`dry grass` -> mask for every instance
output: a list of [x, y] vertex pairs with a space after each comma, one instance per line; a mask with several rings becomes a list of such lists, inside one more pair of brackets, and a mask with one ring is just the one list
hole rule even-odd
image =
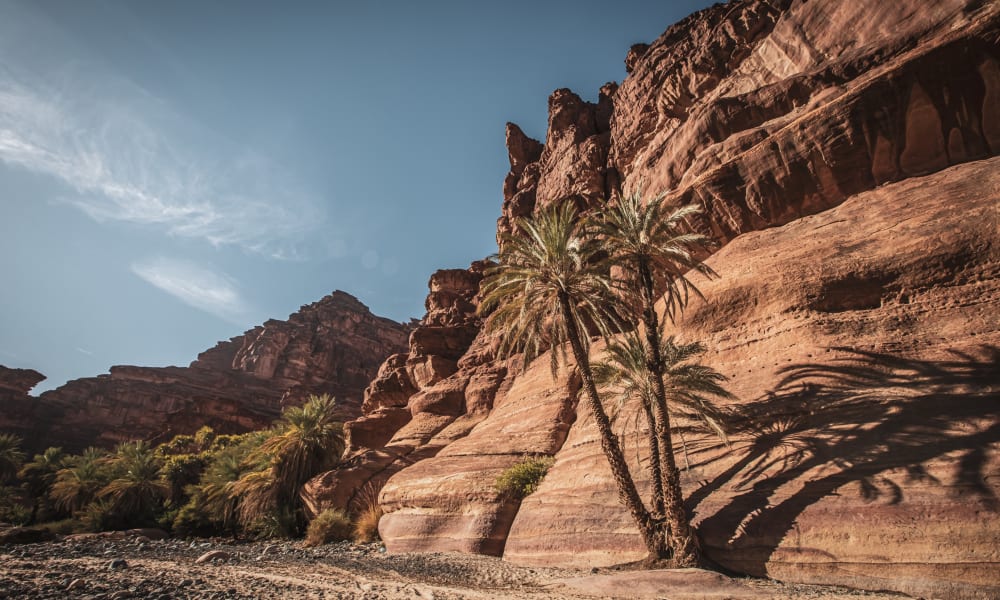
[[353, 513], [356, 517], [354, 533], [354, 540], [359, 543], [379, 541], [378, 524], [384, 513], [378, 501], [381, 486], [370, 480], [356, 495], [353, 502]]
[[380, 540], [378, 529], [378, 523], [384, 513], [380, 506], [376, 505], [370, 507], [359, 515], [354, 527], [354, 540], [359, 543], [372, 542]]
[[351, 539], [353, 531], [353, 525], [349, 517], [344, 511], [337, 509], [326, 509], [309, 523], [303, 546], [311, 547]]

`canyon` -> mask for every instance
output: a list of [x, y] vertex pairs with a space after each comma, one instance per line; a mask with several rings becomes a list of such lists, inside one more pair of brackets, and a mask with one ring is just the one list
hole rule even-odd
[[[795, 582], [831, 584], [933, 597], [988, 598], [1000, 596], [1000, 248], [1000, 4], [973, 0], [874, 2], [863, 0], [734, 0], [694, 14], [625, 54], [626, 79], [603, 86], [592, 103], [563, 88], [549, 96], [546, 140], [532, 140], [514, 123], [505, 129], [510, 170], [503, 182], [497, 237], [518, 233], [518, 220], [555, 203], [573, 202], [584, 211], [639, 189], [672, 207], [695, 202], [705, 210], [691, 225], [719, 243], [706, 262], [719, 276], [695, 279], [702, 294], [669, 329], [680, 340], [706, 343], [705, 363], [729, 377], [729, 438], [725, 443], [685, 420], [675, 428], [686, 498], [706, 557], [725, 570]], [[593, 568], [640, 560], [646, 552], [617, 494], [591, 418], [578, 396], [581, 382], [570, 363], [552, 375], [547, 355], [531, 363], [496, 357], [496, 338], [482, 330], [478, 294], [488, 263], [433, 273], [423, 319], [411, 327], [376, 318], [348, 295], [338, 292], [282, 322], [273, 321], [204, 353], [188, 368], [113, 367], [110, 375], [73, 382], [33, 399], [25, 395], [42, 375], [23, 370], [0, 370], [0, 427], [40, 439], [67, 439], [67, 446], [119, 440], [127, 432], [157, 439], [205, 423], [224, 431], [257, 427], [309, 393], [331, 392], [346, 401], [348, 447], [342, 465], [309, 481], [301, 495], [313, 515], [329, 507], [358, 511], [374, 497], [385, 512], [378, 529], [389, 553], [458, 551], [494, 555], [517, 564]], [[555, 462], [537, 491], [520, 501], [496, 492], [495, 477], [527, 456], [552, 456]], [[616, 427], [632, 469], [645, 491], [643, 430], [627, 418], [637, 407], [626, 405]]]

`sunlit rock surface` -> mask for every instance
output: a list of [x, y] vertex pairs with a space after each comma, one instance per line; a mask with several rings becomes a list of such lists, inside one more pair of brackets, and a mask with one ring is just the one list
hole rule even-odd
[[[506, 127], [511, 170], [504, 181], [498, 236], [517, 231], [516, 220], [550, 204], [571, 201], [585, 210], [644, 184], [646, 192], [668, 191], [664, 203], [701, 203], [707, 216], [693, 224], [725, 246], [709, 260], [722, 278], [700, 284], [708, 302], [692, 305], [674, 333], [710, 346], [704, 361], [729, 376], [736, 395], [729, 447], [682, 422], [677, 439], [687, 495], [708, 557], [733, 570], [794, 581], [813, 581], [948, 597], [993, 597], [999, 588], [997, 357], [1000, 340], [997, 251], [1000, 126], [1000, 6], [975, 1], [895, 2], [777, 0], [732, 2], [695, 13], [649, 44], [636, 44], [626, 54], [627, 79], [603, 86], [594, 104], [565, 89], [549, 98], [549, 127], [544, 143], [531, 140], [513, 123]], [[348, 468], [319, 477], [308, 490], [325, 505], [349, 505], [360, 489], [381, 490], [383, 537], [389, 550], [457, 550], [488, 553], [525, 563], [595, 566], [635, 560], [644, 554], [636, 531], [620, 506], [591, 421], [566, 370], [553, 381], [545, 357], [523, 373], [519, 364], [494, 361], [491, 338], [478, 334], [463, 357], [451, 352], [461, 345], [435, 342], [445, 331], [429, 330], [411, 339], [411, 353], [388, 362], [372, 387], [360, 430], [378, 445], [355, 444]], [[497, 496], [492, 484], [497, 474], [524, 454], [554, 455], [557, 461], [539, 491], [519, 503]], [[645, 489], [643, 444], [625, 406], [619, 424], [628, 457]], [[493, 367], [485, 393], [471, 393], [477, 372]], [[477, 322], [457, 325], [463, 344]], [[411, 417], [383, 412], [405, 405]]]

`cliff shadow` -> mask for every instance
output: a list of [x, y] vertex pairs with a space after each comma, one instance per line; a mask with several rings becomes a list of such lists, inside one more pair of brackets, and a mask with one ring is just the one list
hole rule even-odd
[[[904, 481], [947, 487], [947, 492], [992, 513], [1000, 512], [1000, 500], [984, 478], [989, 445], [1000, 441], [1000, 349], [986, 345], [971, 353], [952, 351], [948, 360], [928, 361], [844, 348], [834, 348], [847, 356], [828, 363], [806, 363], [786, 367], [777, 386], [758, 400], [734, 412], [729, 426], [738, 440], [732, 451], [741, 453], [737, 461], [695, 490], [686, 501], [692, 511], [716, 492], [729, 494], [722, 508], [706, 507], [707, 515], [698, 526], [707, 554], [725, 568], [756, 575], [765, 575], [767, 562], [807, 508], [828, 496], [851, 494], [855, 482], [861, 501], [898, 504], [906, 500], [907, 490], [887, 474], [902, 475]], [[941, 481], [926, 468], [929, 462], [947, 455], [957, 456], [948, 481]]]

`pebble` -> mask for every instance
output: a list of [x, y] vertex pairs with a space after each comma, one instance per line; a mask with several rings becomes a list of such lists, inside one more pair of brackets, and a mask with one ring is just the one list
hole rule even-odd
[[124, 569], [128, 567], [128, 562], [124, 559], [113, 559], [107, 564], [107, 568], [110, 570]]
[[83, 579], [78, 578], [73, 580], [66, 586], [66, 590], [69, 591], [75, 590], [84, 587], [86, 584]]
[[230, 559], [232, 555], [228, 552], [221, 550], [213, 550], [203, 554], [194, 562], [197, 564], [202, 564], [208, 562], [219, 560], [226, 560]]

